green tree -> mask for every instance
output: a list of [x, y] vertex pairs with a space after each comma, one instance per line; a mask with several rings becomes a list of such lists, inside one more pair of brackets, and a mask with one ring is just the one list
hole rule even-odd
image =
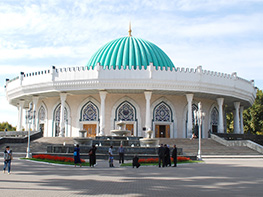
[[7, 129], [7, 131], [15, 131], [16, 129], [16, 127], [14, 127], [10, 124], [7, 122], [3, 122], [1, 123], [0, 124], [0, 131], [5, 131], [3, 130]]
[[249, 108], [245, 110], [244, 111], [243, 115], [244, 123], [244, 132], [246, 133], [250, 132], [254, 134], [262, 134], [263, 132], [263, 94], [262, 90], [259, 90], [258, 88], [255, 101], [253, 105]]
[[226, 116], [227, 126], [227, 133], [233, 133], [234, 131], [234, 125], [233, 114], [231, 111], [229, 114], [228, 112]]

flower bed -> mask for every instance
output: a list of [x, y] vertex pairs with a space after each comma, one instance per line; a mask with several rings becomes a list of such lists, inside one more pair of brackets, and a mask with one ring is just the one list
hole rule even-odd
[[[40, 155], [35, 155], [32, 157], [36, 159], [47, 160], [53, 161], [68, 162], [74, 162], [74, 158], [69, 157], [57, 156], [48, 155], [42, 154], [38, 154]], [[81, 162], [84, 163], [85, 163], [85, 160], [81, 159]]]
[[[158, 163], [159, 161], [159, 159], [157, 158], [149, 158], [147, 159], [139, 159], [139, 161], [137, 162], [142, 163]], [[177, 157], [177, 162], [192, 161], [190, 158], [184, 157]], [[171, 162], [173, 162], [173, 158], [171, 156]]]

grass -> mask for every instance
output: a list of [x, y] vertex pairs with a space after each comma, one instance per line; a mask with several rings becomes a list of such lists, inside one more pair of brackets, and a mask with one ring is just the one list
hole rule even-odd
[[[71, 165], [75, 165], [74, 162], [69, 162], [59, 161], [44, 159], [30, 158], [22, 158], [20, 159], [29, 160], [43, 162], [57, 164]], [[90, 166], [89, 162], [84, 162], [86, 163], [81, 163], [82, 166]]]
[[[191, 160], [189, 161], [176, 162], [178, 163], [176, 164], [191, 163], [201, 163], [204, 161], [200, 161], [194, 160], [196, 161]], [[157, 166], [160, 164], [158, 163], [140, 163], [142, 167], [143, 166]], [[125, 163], [120, 165], [123, 167], [130, 166], [132, 166], [132, 163]]]

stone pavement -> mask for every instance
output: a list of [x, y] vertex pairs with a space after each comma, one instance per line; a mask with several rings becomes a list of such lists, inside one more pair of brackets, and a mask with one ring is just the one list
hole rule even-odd
[[[12, 162], [12, 175], [0, 172], [0, 196], [5, 196], [10, 197], [14, 196], [18, 197], [29, 196], [45, 197], [52, 196], [144, 196], [204, 196], [262, 196], [263, 190], [263, 159], [206, 159], [204, 163], [192, 164], [182, 164], [175, 168], [142, 167], [135, 169], [128, 167], [120, 167], [115, 163], [116, 168], [109, 168], [107, 161], [100, 160], [95, 168], [83, 167], [82, 168], [69, 166], [55, 165], [22, 160], [15, 158]], [[1, 157], [0, 162], [2, 168], [3, 159]]]

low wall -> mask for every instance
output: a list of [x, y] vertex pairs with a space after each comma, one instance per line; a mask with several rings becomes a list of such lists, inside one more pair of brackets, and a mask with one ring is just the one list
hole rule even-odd
[[[8, 135], [5, 137], [0, 137], [0, 144], [9, 143], [25, 143], [29, 140], [28, 139], [27, 135], [25, 136], [20, 137], [20, 135], [19, 135], [15, 137], [11, 136], [13, 135]], [[30, 136], [31, 141], [37, 139], [41, 137], [43, 137], [43, 132], [32, 132]], [[26, 132], [27, 133], [28, 135], [28, 132]], [[7, 131], [6, 133], [8, 133]]]

